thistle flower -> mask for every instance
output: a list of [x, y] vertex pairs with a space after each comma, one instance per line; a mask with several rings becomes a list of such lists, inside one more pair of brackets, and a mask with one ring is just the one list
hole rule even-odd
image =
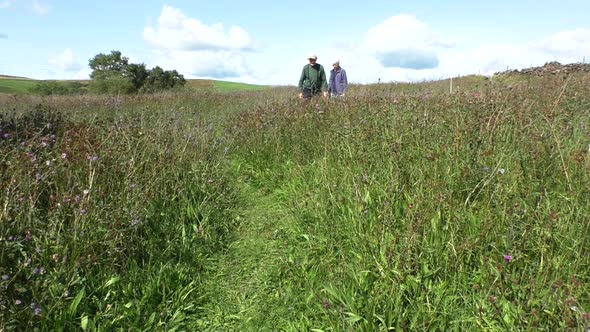
[[509, 263], [513, 260], [513, 256], [511, 255], [504, 255], [503, 257], [506, 262]]

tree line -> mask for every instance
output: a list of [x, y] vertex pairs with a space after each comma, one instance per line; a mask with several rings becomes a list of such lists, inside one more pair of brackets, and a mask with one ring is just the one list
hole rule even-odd
[[128, 57], [122, 55], [121, 51], [111, 51], [110, 54], [99, 53], [89, 60], [89, 66], [92, 70], [90, 83], [86, 84], [79, 82], [41, 81], [34, 87], [31, 92], [47, 95], [81, 94], [89, 92], [99, 94], [124, 94], [151, 93], [183, 87], [186, 82], [183, 75], [174, 70], [165, 70], [158, 66], [148, 69], [144, 63], [130, 63]]

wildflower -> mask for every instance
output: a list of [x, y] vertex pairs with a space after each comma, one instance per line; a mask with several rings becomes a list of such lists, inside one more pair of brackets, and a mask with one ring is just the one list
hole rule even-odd
[[97, 161], [99, 159], [98, 156], [87, 156], [87, 159], [92, 162]]
[[33, 274], [35, 275], [39, 275], [40, 273], [40, 269], [36, 267], [33, 269]]
[[86, 209], [82, 209], [78, 212], [80, 212], [80, 215], [86, 215], [87, 214], [87, 210]]
[[11, 277], [8, 275], [2, 275], [2, 280], [5, 281], [9, 279]]
[[67, 155], [68, 157], [67, 153], [62, 153], [61, 156], [61, 158], [65, 160], [66, 158], [67, 160]]
[[513, 256], [511, 255], [504, 255], [503, 257], [506, 262], [509, 263], [513, 260]]
[[490, 171], [490, 167], [486, 166], [484, 166], [483, 169], [483, 171], [487, 173], [488, 172]]
[[330, 303], [326, 300], [324, 300], [322, 304], [322, 305], [324, 308], [325, 309], [329, 309], [330, 305]]
[[18, 299], [16, 300], [15, 301], [15, 305], [21, 305], [22, 303], [22, 301]]
[[506, 170], [504, 168], [500, 168], [498, 171], [499, 174], [504, 174]]
[[137, 184], [134, 183], [130, 185], [130, 188], [133, 190], [137, 188]]
[[3, 133], [2, 136], [2, 138], [6, 139], [10, 138], [10, 134], [8, 133]]
[[76, 203], [80, 203], [81, 201], [81, 197], [78, 195], [76, 195], [75, 198]]
[[89, 193], [89, 189], [84, 189], [83, 192], [84, 195], [88, 195]]
[[40, 316], [42, 312], [42, 308], [38, 306], [34, 309], [34, 313], [36, 316]]

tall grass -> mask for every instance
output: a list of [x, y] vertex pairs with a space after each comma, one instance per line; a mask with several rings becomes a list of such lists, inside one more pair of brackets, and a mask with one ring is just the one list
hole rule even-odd
[[506, 84], [477, 80], [451, 96], [436, 84], [354, 86], [345, 99], [300, 101], [291, 87], [219, 94], [212, 91], [129, 97], [5, 97], [1, 99], [0, 220], [0, 329], [83, 330], [319, 330], [331, 331], [426, 330], [584, 330], [590, 327], [588, 232], [590, 169], [590, 82], [586, 76], [552, 77]]

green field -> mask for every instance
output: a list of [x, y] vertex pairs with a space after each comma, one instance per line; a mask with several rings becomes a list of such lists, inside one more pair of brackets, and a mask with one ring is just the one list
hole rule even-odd
[[29, 89], [36, 85], [37, 82], [34, 80], [25, 79], [11, 78], [0, 77], [0, 93], [14, 94], [18, 94], [29, 93]]
[[[212, 89], [221, 92], [246, 91], [254, 91], [269, 88], [266, 86], [249, 84], [223, 81], [195, 79], [188, 79], [186, 86], [192, 89], [200, 90], [205, 89]], [[24, 79], [0, 75], [0, 93], [13, 94], [18, 94], [31, 93], [30, 89], [34, 87], [40, 81], [36, 80]], [[89, 81], [78, 81], [84, 83]], [[71, 81], [62, 81], [65, 82], [73, 82]]]
[[298, 100], [295, 87], [269, 88], [253, 91], [220, 92], [231, 83], [189, 82], [195, 89], [150, 95], [114, 96], [0, 96], [0, 331], [561, 331], [587, 331], [590, 327], [590, 83], [589, 75], [553, 76], [511, 80], [477, 77], [457, 78], [453, 95], [448, 81], [408, 84], [353, 85], [345, 98]]

